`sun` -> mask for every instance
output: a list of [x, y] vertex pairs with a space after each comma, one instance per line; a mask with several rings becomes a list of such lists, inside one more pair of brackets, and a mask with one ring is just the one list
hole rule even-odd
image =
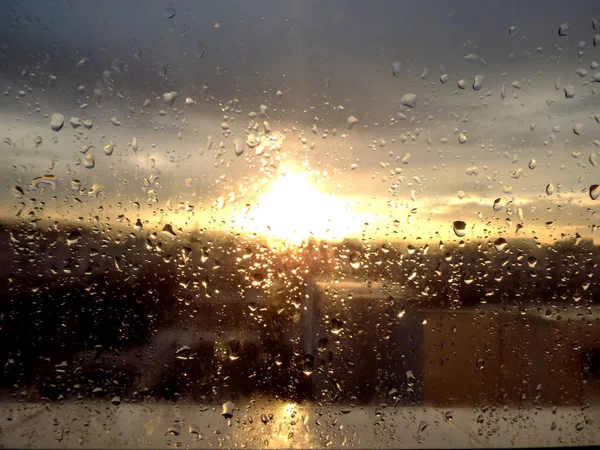
[[358, 214], [352, 210], [351, 202], [344, 200], [336, 195], [323, 192], [311, 181], [312, 175], [309, 171], [298, 172], [283, 169], [275, 179], [266, 185], [266, 189], [239, 222], [245, 231], [256, 232], [264, 234], [271, 238], [281, 240], [288, 244], [299, 244], [311, 237], [318, 239], [338, 240], [360, 231], [362, 223]]

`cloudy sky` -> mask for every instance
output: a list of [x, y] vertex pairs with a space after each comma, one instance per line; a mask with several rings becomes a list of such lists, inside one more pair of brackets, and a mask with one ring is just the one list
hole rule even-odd
[[[466, 221], [473, 237], [514, 236], [517, 224], [523, 224], [523, 234], [548, 240], [591, 234], [597, 206], [587, 192], [591, 184], [600, 184], [600, 154], [600, 106], [594, 74], [600, 79], [600, 26], [594, 21], [594, 1], [578, 1], [576, 9], [564, 1], [327, 1], [234, 2], [136, 1], [37, 1], [26, 3], [14, 0], [0, 19], [0, 111], [2, 127], [1, 208], [5, 217], [38, 207], [37, 216], [71, 218], [98, 214], [110, 222], [122, 213], [128, 221], [170, 221], [182, 226], [220, 227], [264, 232], [277, 208], [264, 206], [269, 186], [286, 170], [301, 173], [324, 197], [294, 194], [289, 197], [302, 218], [285, 209], [292, 221], [304, 220], [311, 210], [302, 201], [322, 202], [313, 208], [339, 233], [386, 238], [453, 238], [452, 221]], [[31, 190], [32, 178], [50, 174], [58, 178], [56, 189]], [[60, 132], [51, 131], [50, 122], [53, 113], [61, 113], [66, 121]], [[92, 121], [92, 128], [70, 125], [70, 117]], [[253, 147], [251, 134], [271, 144]], [[88, 193], [94, 184], [104, 187], [97, 197]], [[177, 210], [180, 203], [194, 206], [193, 213]], [[475, 76], [483, 76], [481, 89], [473, 89]], [[162, 96], [176, 91], [172, 105]], [[236, 138], [245, 151], [236, 156]], [[315, 228], [326, 227], [321, 220], [311, 220]], [[350, 115], [359, 121], [348, 130]], [[72, 180], [79, 180], [81, 191], [73, 188]]]

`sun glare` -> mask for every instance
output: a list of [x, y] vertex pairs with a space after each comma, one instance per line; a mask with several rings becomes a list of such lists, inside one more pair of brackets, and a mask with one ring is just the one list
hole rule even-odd
[[257, 232], [265, 234], [272, 238], [283, 240], [289, 244], [298, 244], [312, 236], [318, 239], [338, 240], [359, 231], [362, 225], [359, 217], [351, 208], [349, 203], [334, 195], [322, 192], [311, 182], [307, 173], [303, 174], [291, 171], [283, 173], [268, 186], [268, 190], [258, 197], [257, 201], [241, 220], [241, 224], [245, 231]]

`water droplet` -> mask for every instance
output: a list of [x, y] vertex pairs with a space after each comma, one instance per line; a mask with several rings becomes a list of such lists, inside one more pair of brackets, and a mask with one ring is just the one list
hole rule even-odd
[[453, 224], [453, 229], [456, 236], [460, 237], [464, 237], [467, 233], [467, 226], [465, 222], [463, 221], [454, 221]]
[[353, 128], [358, 122], [358, 119], [354, 116], [350, 116], [347, 118], [346, 125], [347, 129], [349, 130]]
[[412, 370], [407, 370], [405, 375], [407, 384], [412, 387], [413, 386], [414, 386], [416, 379]]
[[223, 402], [221, 415], [227, 419], [231, 419], [233, 417], [233, 413], [235, 406], [234, 402], [228, 401], [224, 403]]
[[133, 138], [130, 144], [133, 151], [136, 152], [138, 151], [138, 142], [136, 137], [133, 137]]
[[485, 362], [484, 360], [480, 358], [476, 362], [476, 369], [480, 369], [479, 370], [484, 368]]
[[91, 129], [93, 127], [93, 123], [92, 121], [88, 119], [85, 119], [81, 121], [82, 125], [87, 129]]
[[104, 185], [99, 183], [94, 183], [88, 193], [89, 196], [94, 198], [98, 198], [100, 194], [101, 193], [105, 191]]
[[395, 61], [393, 62], [392, 63], [392, 72], [395, 77], [400, 77], [402, 66], [401, 62]]
[[113, 143], [109, 143], [104, 146], [104, 151], [105, 155], [109, 156], [112, 155], [115, 147], [115, 144]]
[[119, 396], [114, 396], [111, 401], [112, 404], [116, 406], [118, 406], [121, 402], [121, 397]]
[[332, 319], [331, 320], [331, 332], [336, 335], [340, 334], [343, 328], [343, 324], [341, 320], [334, 318]]
[[528, 162], [528, 167], [533, 170], [534, 169], [535, 169], [537, 165], [537, 161], [535, 159], [531, 159], [529, 163]]
[[580, 136], [582, 132], [583, 128], [583, 123], [579, 122], [575, 124], [573, 128], [573, 131], [576, 135]]
[[164, 17], [167, 19], [172, 19], [176, 14], [176, 9], [174, 4], [172, 3], [168, 3], [164, 10]]
[[450, 421], [452, 421], [453, 417], [453, 413], [450, 411], [448, 411], [444, 413], [444, 416], [445, 420]]
[[462, 79], [457, 82], [458, 87], [463, 90], [467, 88], [468, 84], [466, 79]]
[[458, 140], [459, 143], [463, 144], [467, 142], [467, 137], [463, 132], [459, 133]]
[[533, 256], [529, 256], [527, 260], [527, 263], [530, 268], [532, 268], [536, 266], [538, 261], [537, 262], [537, 258]]
[[179, 436], [181, 433], [181, 428], [179, 424], [174, 424], [168, 428], [168, 433], [171, 435], [175, 436]]
[[82, 161], [85, 168], [90, 169], [94, 168], [95, 164], [95, 158], [93, 154], [94, 153], [88, 153], [83, 157]]
[[549, 195], [549, 196], [554, 194], [555, 190], [554, 185], [551, 183], [546, 186], [546, 194]]
[[243, 139], [236, 138], [235, 140], [234, 138], [234, 143], [235, 155], [239, 157], [240, 156], [244, 153], [244, 142], [241, 140]]
[[505, 238], [499, 238], [494, 241], [494, 245], [497, 251], [502, 251], [506, 248], [508, 244]]
[[564, 87], [564, 92], [565, 96], [567, 99], [571, 99], [574, 98], [575, 94], [575, 87], [572, 85], [568, 85]]
[[514, 26], [510, 26], [508, 32], [509, 35], [515, 35], [517, 34], [519, 30], [518, 31], [517, 25], [512, 25]]
[[227, 348], [228, 358], [232, 361], [239, 359], [239, 357], [241, 345], [239, 341], [235, 339], [232, 340], [227, 343]]
[[167, 224], [163, 226], [162, 232], [163, 234], [172, 239], [176, 237], [176, 235], [171, 224]]
[[64, 124], [64, 116], [59, 113], [55, 113], [51, 115], [51, 118], [50, 123], [51, 129], [55, 132], [57, 132], [61, 130]]
[[483, 86], [484, 80], [484, 76], [479, 74], [474, 76], [473, 89], [477, 91], [481, 89]]
[[354, 269], [359, 269], [361, 265], [360, 260], [361, 256], [359, 252], [355, 251], [354, 251], [350, 254], [349, 258], [349, 262], [350, 266]]
[[597, 158], [595, 153], [592, 153], [589, 158], [590, 165], [591, 163], [595, 168], [597, 165]]
[[133, 227], [135, 231], [142, 231], [143, 227], [143, 225], [140, 218], [137, 218], [135, 223]]
[[494, 200], [493, 205], [493, 210], [496, 212], [500, 211], [503, 207], [502, 200], [501, 198], [498, 198]]
[[417, 103], [417, 99], [418, 99], [416, 95], [411, 93], [407, 93], [401, 97], [401, 103], [406, 106], [410, 108], [415, 108]]
[[600, 185], [596, 184], [594, 184], [590, 186], [589, 191], [590, 198], [593, 200], [597, 200], [600, 196]]
[[205, 55], [207, 50], [205, 44], [201, 41], [197, 43], [196, 50], [196, 58], [201, 58]]
[[158, 62], [156, 67], [156, 71], [159, 76], [163, 78], [167, 76], [168, 68], [168, 64], [164, 62], [160, 61], [161, 62]]
[[569, 27], [568, 23], [564, 23], [559, 26], [558, 31], [559, 36], [565, 36], [567, 35], [568, 27]]
[[194, 105], [195, 102], [194, 101], [191, 97], [187, 97], [185, 101], [186, 106], [190, 106]]
[[179, 95], [179, 93], [175, 91], [171, 91], [163, 94], [163, 102], [168, 106], [172, 106]]
[[24, 192], [22, 188], [19, 186], [13, 186], [11, 189], [11, 191], [16, 198], [21, 198], [24, 196]]

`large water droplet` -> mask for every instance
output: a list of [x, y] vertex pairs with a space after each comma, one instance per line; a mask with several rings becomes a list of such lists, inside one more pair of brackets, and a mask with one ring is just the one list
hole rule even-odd
[[575, 87], [572, 85], [568, 85], [564, 87], [564, 92], [565, 96], [567, 99], [571, 99], [574, 98], [575, 94]]
[[395, 61], [393, 62], [392, 63], [392, 72], [395, 77], [399, 77], [401, 73], [401, 70], [402, 66], [401, 62]]
[[347, 129], [349, 130], [353, 128], [358, 122], [358, 119], [354, 116], [350, 116], [347, 118], [346, 125]]
[[554, 185], [551, 183], [549, 183], [546, 187], [546, 192], [549, 196], [554, 194], [555, 190]]
[[508, 244], [505, 238], [499, 238], [494, 241], [494, 245], [497, 251], [502, 251], [506, 248]]
[[590, 198], [593, 200], [597, 200], [600, 196], [600, 185], [596, 184], [594, 184], [590, 186], [589, 191]]
[[59, 113], [55, 113], [51, 115], [50, 125], [52, 130], [56, 132], [60, 131], [62, 128], [64, 124], [64, 116]]
[[174, 3], [168, 3], [164, 10], [164, 17], [167, 19], [172, 19], [176, 14], [176, 9]]
[[228, 401], [222, 404], [222, 410], [221, 414], [227, 419], [229, 419], [233, 417], [234, 407], [235, 409], [235, 405], [232, 401]]
[[564, 23], [559, 26], [558, 31], [559, 36], [566, 36], [569, 27], [568, 23]]
[[406, 106], [410, 108], [415, 108], [417, 103], [417, 99], [418, 99], [416, 95], [411, 93], [407, 93], [401, 97], [401, 103]]
[[468, 139], [467, 140], [467, 136], [464, 133], [460, 132], [458, 138], [458, 142], [462, 144], [466, 143]]
[[457, 237], [464, 237], [467, 233], [467, 224], [463, 221], [454, 221], [453, 224], [453, 229]]
[[361, 256], [359, 252], [355, 251], [354, 251], [350, 254], [349, 258], [349, 262], [350, 266], [354, 269], [359, 269], [361, 265], [360, 260]]
[[237, 156], [241, 156], [244, 152], [244, 142], [241, 140], [243, 139], [236, 138], [235, 140], [234, 138], [234, 143], [235, 155]]
[[479, 74], [475, 76], [473, 84], [473, 89], [477, 91], [481, 89], [483, 86], [484, 80], [484, 76]]

